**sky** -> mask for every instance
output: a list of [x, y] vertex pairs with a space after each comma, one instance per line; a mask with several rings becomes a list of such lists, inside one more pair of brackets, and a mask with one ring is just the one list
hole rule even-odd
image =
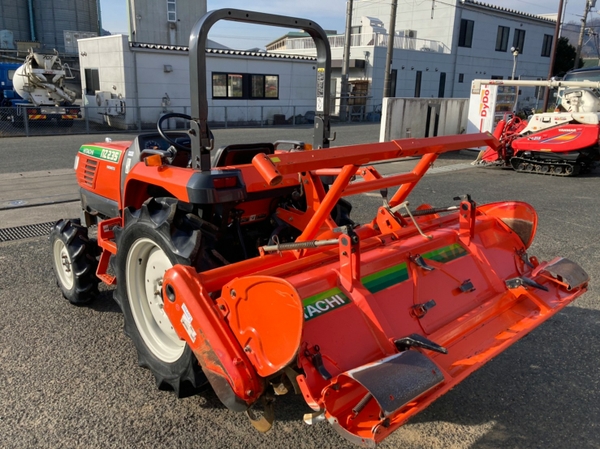
[[[300, 17], [315, 20], [323, 29], [331, 29], [343, 33], [345, 28], [346, 0], [254, 0], [250, 1], [246, 0], [207, 0], [207, 10], [226, 8], [248, 9], [256, 11]], [[233, 48], [244, 49], [255, 47], [263, 48], [268, 43], [285, 33], [283, 29], [245, 25], [233, 22], [221, 21], [212, 28], [209, 35], [211, 39]], [[127, 17], [126, 0], [100, 0], [102, 12], [102, 18], [103, 28], [114, 34], [121, 33], [127, 34], [128, 26]], [[549, 14], [558, 12], [559, 0], [485, 0], [484, 3], [533, 14]], [[564, 22], [575, 22], [579, 23], [583, 15], [586, 0], [564, 0], [566, 7]], [[450, 0], [398, 0], [398, 8], [401, 12], [402, 4], [409, 4], [413, 3], [430, 5], [433, 1], [446, 2]], [[391, 4], [391, 0], [372, 0], [380, 4]], [[593, 9], [588, 18], [598, 17], [597, 9]]]

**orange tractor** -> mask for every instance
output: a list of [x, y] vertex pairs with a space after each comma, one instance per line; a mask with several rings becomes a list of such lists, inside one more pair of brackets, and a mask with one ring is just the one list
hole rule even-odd
[[[237, 10], [216, 10], [205, 15], [193, 29], [190, 42], [192, 115], [188, 131], [163, 131], [159, 120], [158, 133], [141, 134], [132, 142], [96, 143], [82, 146], [76, 158], [76, 173], [81, 190], [82, 220], [59, 220], [50, 235], [55, 271], [64, 296], [74, 304], [94, 299], [99, 281], [116, 286], [114, 295], [123, 312], [126, 332], [137, 348], [140, 364], [152, 371], [160, 388], [171, 388], [181, 395], [193, 394], [209, 384], [228, 409], [247, 413], [258, 430], [267, 430], [273, 422], [272, 397], [292, 391], [301, 394], [313, 412], [304, 416], [307, 423], [326, 419], [343, 436], [357, 445], [374, 446], [425, 407], [586, 291], [589, 276], [575, 263], [560, 257], [545, 263], [527, 254], [539, 220], [531, 205], [515, 201], [478, 205], [467, 195], [457, 198], [457, 206], [438, 209], [426, 204], [410, 210], [406, 198], [440, 154], [463, 148], [498, 144], [490, 133], [413, 139], [330, 148], [329, 100], [330, 50], [325, 32], [313, 21]], [[207, 123], [205, 46], [209, 28], [220, 19], [304, 29], [314, 38], [317, 50], [317, 101], [313, 146], [292, 142], [293, 149], [284, 151], [282, 142], [226, 146], [211, 154], [213, 139]], [[350, 218], [350, 196], [373, 191], [382, 192], [382, 204], [372, 221], [359, 225]], [[384, 177], [370, 163], [411, 156], [422, 158], [412, 171]], [[97, 226], [97, 241], [87, 235], [91, 226]], [[260, 419], [253, 411], [256, 405], [264, 408]], [[387, 189], [400, 186], [388, 200]]]

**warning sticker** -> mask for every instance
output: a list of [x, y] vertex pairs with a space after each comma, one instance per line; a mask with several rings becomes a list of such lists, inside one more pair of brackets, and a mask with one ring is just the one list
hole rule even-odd
[[322, 112], [324, 108], [324, 98], [322, 97], [317, 97], [316, 108], [317, 112]]
[[195, 342], [197, 335], [191, 324], [192, 320], [193, 320], [191, 315], [186, 305], [184, 303], [182, 306], [183, 314], [180, 321], [185, 329], [190, 338], [192, 342]]

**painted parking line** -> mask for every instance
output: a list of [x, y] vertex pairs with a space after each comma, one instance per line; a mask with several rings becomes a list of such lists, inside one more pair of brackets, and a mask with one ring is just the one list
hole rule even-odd
[[450, 172], [454, 171], [467, 169], [475, 167], [469, 162], [467, 163], [465, 163], [453, 164], [439, 167], [435, 167], [429, 170], [425, 175], [432, 174]]

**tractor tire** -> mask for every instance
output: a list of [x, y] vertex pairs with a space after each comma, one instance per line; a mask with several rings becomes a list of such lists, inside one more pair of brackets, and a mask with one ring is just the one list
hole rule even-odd
[[83, 227], [78, 219], [68, 220], [60, 219], [52, 228], [49, 235], [53, 259], [53, 267], [57, 280], [57, 284], [61, 290], [64, 297], [73, 304], [78, 305], [88, 303], [97, 296], [99, 280], [96, 276], [97, 262], [96, 256], [97, 246], [88, 237], [87, 228]]
[[177, 264], [193, 266], [200, 270], [208, 261], [204, 249], [204, 240], [199, 228], [177, 201], [171, 197], [147, 200], [139, 211], [125, 210], [125, 228], [115, 230], [118, 251], [116, 257], [117, 288], [114, 295], [123, 312], [125, 334], [131, 338], [137, 350], [139, 365], [150, 370], [154, 375], [158, 388], [164, 390], [174, 390], [178, 397], [192, 396], [209, 384], [195, 356], [185, 341], [180, 340], [163, 310], [162, 291], [162, 281], [165, 271]]

